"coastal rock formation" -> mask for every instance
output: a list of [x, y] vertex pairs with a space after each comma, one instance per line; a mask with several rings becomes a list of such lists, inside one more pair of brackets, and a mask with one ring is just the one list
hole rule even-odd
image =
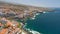
[[[24, 20], [25, 22], [28, 17], [30, 18], [35, 17], [33, 16], [37, 13], [43, 13], [45, 11], [50, 11], [49, 8], [37, 7], [24, 5], [17, 5], [8, 3], [4, 3], [0, 2], [0, 34], [33, 34], [27, 30], [26, 30], [22, 27], [25, 25]], [[20, 23], [16, 21], [18, 20], [22, 20], [23, 22], [24, 23]]]

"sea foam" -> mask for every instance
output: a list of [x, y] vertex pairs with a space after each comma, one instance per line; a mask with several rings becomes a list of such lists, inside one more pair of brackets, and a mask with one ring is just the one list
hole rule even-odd
[[43, 34], [39, 32], [32, 29], [26, 28], [27, 24], [27, 22], [24, 27], [25, 29], [34, 34]]
[[34, 34], [43, 34], [41, 33], [40, 33], [37, 31], [29, 29], [27, 29], [28, 31]]

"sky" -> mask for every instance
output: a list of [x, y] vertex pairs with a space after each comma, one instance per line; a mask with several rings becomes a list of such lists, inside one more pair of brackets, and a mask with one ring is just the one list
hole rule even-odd
[[35, 6], [42, 7], [60, 7], [60, 0], [0, 0], [1, 1], [12, 3], [18, 4], [22, 4]]

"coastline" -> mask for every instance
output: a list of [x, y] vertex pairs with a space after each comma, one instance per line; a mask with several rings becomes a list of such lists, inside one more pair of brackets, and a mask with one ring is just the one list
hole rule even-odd
[[[5, 27], [5, 30], [4, 27], [2, 29], [1, 31], [2, 33], [5, 33], [5, 32], [2, 32], [3, 31], [7, 30], [7, 33], [9, 32], [9, 30], [11, 28], [11, 31], [10, 32], [12, 31], [12, 29], [13, 29], [13, 32], [12, 33], [14, 32], [14, 33], [17, 33], [15, 32], [16, 30], [15, 30], [17, 28], [17, 30], [19, 30], [18, 33], [24, 34], [25, 33], [25, 34], [33, 34], [33, 33], [35, 34], [34, 32], [38, 33], [38, 34], [41, 34], [39, 32], [36, 31], [33, 31], [33, 30], [30, 31], [30, 30], [27, 30], [23, 28], [25, 27], [25, 22], [29, 19], [31, 18], [33, 20], [35, 19], [36, 15], [39, 15], [41, 13], [42, 14], [42, 13], [46, 13], [46, 11], [50, 12], [49, 8], [43, 8], [43, 7], [32, 7], [32, 6], [24, 6], [24, 5], [14, 5], [14, 4], [9, 4], [9, 3], [2, 3], [0, 4], [0, 18], [2, 18], [3, 20], [2, 22], [4, 21], [7, 20], [7, 22], [5, 24], [3, 24], [2, 23], [0, 24], [2, 28], [2, 25], [4, 26], [5, 24], [8, 24], [6, 25], [7, 27]], [[21, 20], [18, 22], [18, 20]], [[1, 25], [2, 24], [2, 25]], [[19, 25], [18, 25], [19, 24]], [[13, 27], [13, 28], [12, 28]]]

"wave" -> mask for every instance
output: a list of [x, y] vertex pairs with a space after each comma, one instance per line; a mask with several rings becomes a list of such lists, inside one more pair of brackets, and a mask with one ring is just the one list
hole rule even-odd
[[34, 17], [30, 19], [34, 20], [36, 18]]
[[41, 13], [36, 13], [36, 15], [39, 15]]
[[47, 12], [42, 12], [45, 13]]
[[27, 25], [27, 24], [26, 22], [23, 28], [25, 29], [33, 34], [43, 34], [39, 32], [32, 29], [26, 27]]
[[37, 18], [35, 17], [41, 13], [36, 13], [31, 19], [33, 20]]
[[26, 30], [27, 30], [33, 34], [41, 34], [43, 33], [38, 33], [40, 32], [27, 28], [29, 29], [26, 28]]
[[32, 30], [33, 31], [29, 31], [32, 32], [34, 34], [42, 34], [36, 31]]

